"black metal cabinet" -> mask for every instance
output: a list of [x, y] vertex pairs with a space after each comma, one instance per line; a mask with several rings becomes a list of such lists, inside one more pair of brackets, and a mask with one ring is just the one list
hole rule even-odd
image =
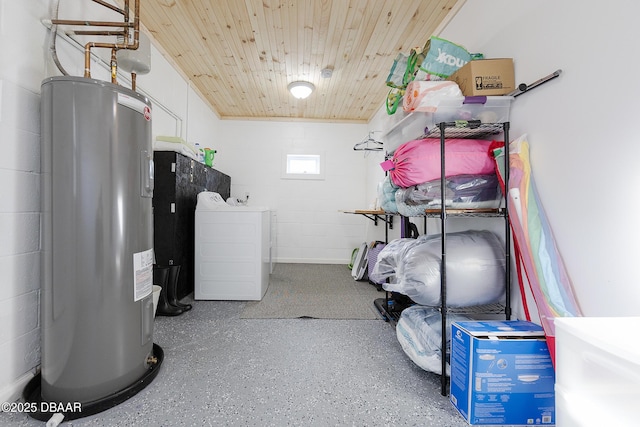
[[191, 158], [172, 151], [154, 151], [155, 183], [153, 200], [154, 232], [154, 247], [157, 265], [181, 265], [177, 291], [178, 298], [183, 298], [194, 291], [194, 220], [197, 195], [203, 191], [217, 192], [225, 199], [229, 198], [231, 180], [230, 176], [209, 167]]

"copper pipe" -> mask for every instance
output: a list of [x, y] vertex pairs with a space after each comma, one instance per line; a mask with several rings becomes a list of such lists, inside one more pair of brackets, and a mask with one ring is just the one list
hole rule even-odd
[[116, 53], [117, 51], [114, 47], [111, 51], [111, 60], [110, 64], [111, 72], [111, 80], [113, 84], [117, 84], [117, 60]]
[[[85, 61], [84, 78], [91, 78], [91, 73], [90, 68], [91, 60], [90, 56], [92, 48], [109, 48], [112, 50], [111, 61], [111, 74], [112, 82], [116, 84], [117, 76], [117, 58], [116, 54], [118, 49], [127, 49], [136, 50], [139, 46], [139, 24], [140, 0], [135, 0], [133, 24], [129, 21], [130, 17], [130, 13], [129, 0], [125, 0], [124, 9], [120, 9], [107, 3], [102, 0], [91, 0], [94, 2], [124, 15], [124, 22], [83, 21], [79, 20], [51, 20], [54, 25], [72, 25], [123, 28], [123, 31], [111, 31], [85, 30], [75, 31], [74, 34], [105, 36], [124, 36], [124, 43], [104, 43], [90, 42], [86, 43], [84, 48], [85, 54]], [[129, 43], [130, 29], [133, 29], [133, 43]], [[135, 77], [133, 82], [135, 88]]]
[[[131, 48], [133, 50], [134, 50], [138, 49], [139, 45], [139, 34], [140, 22], [139, 18], [140, 10], [140, 0], [135, 0], [134, 15], [134, 27], [133, 25], [134, 33], [134, 42]], [[126, 0], [127, 5], [129, 0]]]
[[125, 36], [126, 32], [124, 31], [93, 31], [89, 30], [85, 31], [81, 31], [73, 31], [73, 34], [78, 35], [90, 35], [109, 36]]
[[[85, 63], [84, 78], [91, 78], [90, 63], [90, 58], [91, 48], [109, 48], [113, 49], [114, 45], [110, 43], [102, 43], [90, 42], [85, 44], [84, 50], [85, 52]], [[113, 62], [113, 57], [112, 60]]]
[[84, 59], [85, 59], [84, 76], [86, 78], [91, 78], [90, 63], [90, 44], [86, 43], [84, 48], [85, 52]]
[[119, 50], [120, 49], [127, 49], [132, 45], [128, 45], [123, 43], [106, 43], [92, 42], [88, 42], [84, 47], [89, 46], [92, 48], [107, 48]]
[[126, 22], [118, 22], [96, 21], [69, 20], [64, 20], [54, 19], [56, 20], [51, 20], [52, 24], [59, 25], [85, 26], [114, 27], [133, 27], [133, 24]]
[[135, 93], [136, 89], [136, 74], [137, 73], [133, 72], [131, 74], [131, 88]]
[[[125, 0], [125, 4], [124, 6], [127, 12], [124, 16], [124, 21], [128, 23], [129, 23], [129, 19], [130, 11], [128, 1], [130, 0]], [[129, 28], [125, 28], [124, 31], [124, 39], [126, 43], [128, 43], [130, 39], [130, 32]]]
[[128, 11], [128, 0], [125, 3], [125, 9], [121, 9], [114, 5], [109, 4], [102, 0], [92, 0], [92, 1], [101, 5], [117, 12], [125, 16], [127, 15]]

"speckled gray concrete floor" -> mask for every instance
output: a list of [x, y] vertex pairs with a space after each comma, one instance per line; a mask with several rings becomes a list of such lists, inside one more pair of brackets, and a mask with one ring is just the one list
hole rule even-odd
[[[440, 395], [440, 376], [419, 369], [404, 353], [397, 341], [393, 326], [381, 320], [239, 319], [244, 302], [196, 301], [192, 310], [178, 317], [157, 317], [153, 340], [164, 349], [165, 359], [156, 378], [148, 387], [118, 406], [93, 416], [65, 422], [69, 426], [428, 426], [451, 427], [468, 425], [445, 397]], [[0, 413], [0, 426], [41, 426], [45, 424], [25, 415]]]

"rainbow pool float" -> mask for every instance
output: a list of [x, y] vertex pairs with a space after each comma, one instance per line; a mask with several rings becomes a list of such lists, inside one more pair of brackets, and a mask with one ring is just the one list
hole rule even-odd
[[[521, 260], [540, 318], [541, 324], [544, 330], [552, 360], [555, 365], [555, 331], [554, 318], [559, 317], [576, 317], [583, 316], [574, 295], [572, 285], [555, 242], [552, 231], [537, 193], [532, 174], [529, 153], [529, 145], [525, 135], [509, 143], [509, 187], [508, 191], [509, 217], [514, 240], [514, 247], [516, 251], [516, 261]], [[502, 187], [504, 194], [504, 146], [493, 150]], [[523, 285], [521, 280], [521, 293], [523, 290]], [[526, 300], [522, 298], [526, 309]]]

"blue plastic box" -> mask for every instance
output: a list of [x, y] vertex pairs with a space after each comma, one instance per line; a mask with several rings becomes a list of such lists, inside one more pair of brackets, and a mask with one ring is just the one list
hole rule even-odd
[[555, 425], [555, 373], [542, 328], [534, 323], [522, 321], [470, 321], [452, 323], [451, 357], [450, 361], [451, 375], [450, 401], [470, 425], [547, 426]]

